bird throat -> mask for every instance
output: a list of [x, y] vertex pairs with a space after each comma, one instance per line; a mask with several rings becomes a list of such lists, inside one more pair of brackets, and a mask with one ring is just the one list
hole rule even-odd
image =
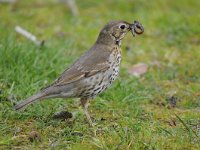
[[121, 40], [116, 40], [115, 43], [117, 46], [121, 47]]

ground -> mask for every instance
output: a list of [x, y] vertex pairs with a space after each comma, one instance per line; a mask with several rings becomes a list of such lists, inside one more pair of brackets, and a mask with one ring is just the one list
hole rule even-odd
[[[129, 149], [199, 149], [200, 145], [200, 26], [200, 1], [196, 0], [165, 1], [161, 0], [154, 0], [150, 2], [143, 0], [113, 0], [105, 1], [99, 0], [95, 1], [91, 0], [86, 1], [76, 0], [79, 11], [78, 17], [73, 16], [67, 6], [55, 0], [22, 0], [12, 4], [0, 3], [0, 127], [0, 149], [7, 149]], [[108, 21], [120, 19], [132, 22], [136, 19], [142, 23], [145, 29], [145, 34], [133, 38], [131, 34], [127, 35], [122, 44], [123, 53], [120, 76], [110, 89], [106, 91], [90, 103], [89, 110], [93, 117], [96, 124], [94, 127], [90, 127], [79, 105], [79, 99], [54, 99], [38, 102], [19, 112], [12, 109], [13, 105], [35, 93], [43, 87], [49, 84], [68, 66], [92, 46], [96, 39], [100, 30]], [[43, 46], [36, 45], [13, 30], [18, 25], [33, 33], [41, 40], [46, 40]], [[134, 77], [127, 72], [128, 68], [140, 62], [148, 65], [148, 71], [139, 77]], [[52, 114], [64, 110], [72, 112], [75, 117], [71, 119], [63, 120], [54, 119]]]

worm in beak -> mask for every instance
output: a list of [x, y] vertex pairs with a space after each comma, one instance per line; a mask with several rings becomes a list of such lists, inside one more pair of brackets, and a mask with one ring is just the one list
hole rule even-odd
[[142, 34], [144, 32], [144, 28], [143, 27], [139, 22], [135, 20], [133, 24], [130, 25], [130, 28], [133, 36], [135, 36], [137, 34]]

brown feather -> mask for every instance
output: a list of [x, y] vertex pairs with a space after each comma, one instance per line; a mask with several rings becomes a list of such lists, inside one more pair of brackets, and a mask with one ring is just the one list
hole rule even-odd
[[[69, 84], [82, 79], [96, 74], [99, 72], [107, 70], [109, 67], [108, 60], [110, 56], [111, 52], [109, 47], [111, 46], [104, 45], [98, 46], [100, 45], [96, 44], [87, 52], [78, 59], [73, 65], [63, 72], [57, 80], [52, 84], [50, 86], [60, 86], [67, 84]], [[48, 85], [48, 87], [44, 88], [45, 89], [49, 87]], [[100, 51], [100, 56], [99, 54]]]

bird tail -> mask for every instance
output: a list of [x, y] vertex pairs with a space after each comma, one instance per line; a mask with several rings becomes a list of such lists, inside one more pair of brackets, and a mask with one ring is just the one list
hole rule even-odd
[[46, 97], [46, 93], [45, 93], [40, 92], [30, 97], [25, 100], [14, 106], [14, 110], [18, 110], [21, 109], [26, 106], [38, 100], [45, 99]]

